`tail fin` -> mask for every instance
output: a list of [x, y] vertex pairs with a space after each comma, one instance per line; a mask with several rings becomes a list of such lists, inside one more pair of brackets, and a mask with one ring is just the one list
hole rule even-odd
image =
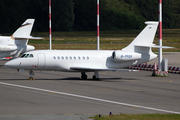
[[27, 45], [29, 39], [44, 39], [41, 37], [34, 37], [30, 36], [34, 23], [35, 19], [28, 19], [13, 33], [14, 34], [10, 37], [15, 40], [15, 44], [18, 46], [22, 46]]
[[146, 22], [144, 23], [148, 25], [143, 29], [143, 30], [129, 45], [123, 49], [121, 50], [125, 51], [130, 52], [145, 53], [150, 52], [150, 48], [154, 46], [153, 42], [156, 32], [158, 26], [158, 22]]
[[15, 38], [29, 38], [32, 30], [33, 25], [35, 20], [33, 19], [28, 19], [13, 33], [12, 37]]

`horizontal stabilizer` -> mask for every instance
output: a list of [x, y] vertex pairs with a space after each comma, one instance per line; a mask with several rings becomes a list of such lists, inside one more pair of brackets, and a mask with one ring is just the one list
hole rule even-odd
[[80, 71], [92, 72], [95, 71], [122, 71], [133, 72], [138, 71], [140, 70], [135, 70], [121, 69], [104, 69], [94, 68], [90, 68], [76, 67], [72, 67], [69, 69]]
[[160, 46], [153, 44], [145, 44], [137, 45], [137, 44], [134, 46], [143, 47], [147, 47], [160, 48], [168, 48], [166, 49], [170, 48], [174, 48], [173, 47], [165, 46]]
[[19, 39], [17, 38], [24, 39], [45, 39], [43, 37], [39, 37], [27, 36], [16, 36], [15, 39]]

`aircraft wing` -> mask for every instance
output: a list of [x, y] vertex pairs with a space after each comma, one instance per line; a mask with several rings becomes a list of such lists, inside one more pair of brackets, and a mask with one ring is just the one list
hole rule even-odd
[[83, 71], [84, 73], [84, 71], [88, 72], [101, 71], [122, 71], [133, 72], [138, 71], [140, 70], [136, 70], [122, 69], [106, 69], [92, 68], [78, 67], [70, 67], [70, 69], [79, 71]]

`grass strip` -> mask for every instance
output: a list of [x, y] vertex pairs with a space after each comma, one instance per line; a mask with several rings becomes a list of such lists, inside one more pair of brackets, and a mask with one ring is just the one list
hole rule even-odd
[[99, 117], [99, 115], [93, 116], [95, 117], [91, 117], [88, 119], [93, 120], [180, 120], [180, 114], [119, 114], [119, 115], [103, 116]]

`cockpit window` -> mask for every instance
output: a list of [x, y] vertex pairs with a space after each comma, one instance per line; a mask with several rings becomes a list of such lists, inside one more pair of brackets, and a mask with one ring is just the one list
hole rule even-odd
[[33, 58], [34, 57], [33, 54], [23, 54], [19, 57], [22, 58]]
[[33, 54], [31, 54], [28, 56], [32, 58], [33, 56]]
[[22, 58], [27, 54], [23, 54], [19, 57]]
[[26, 54], [25, 57], [26, 58], [30, 55], [28, 54]]

